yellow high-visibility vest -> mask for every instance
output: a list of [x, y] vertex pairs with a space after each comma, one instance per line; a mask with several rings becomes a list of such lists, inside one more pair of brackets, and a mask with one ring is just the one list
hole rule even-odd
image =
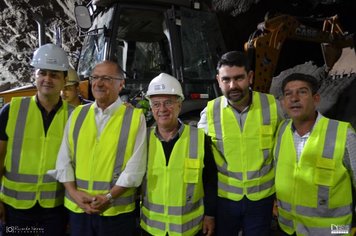
[[152, 235], [166, 235], [167, 232], [170, 236], [179, 235], [194, 235], [201, 229], [204, 211], [203, 200], [204, 195], [202, 177], [202, 172], [204, 165], [204, 134], [203, 130], [184, 125], [184, 129], [181, 135], [175, 144], [169, 159], [168, 167], [166, 164], [166, 160], [163, 148], [161, 142], [153, 133], [153, 128], [149, 135], [149, 149], [147, 173], [144, 183], [144, 192], [141, 222], [141, 227], [146, 231]]
[[224, 198], [236, 201], [240, 200], [245, 196], [251, 200], [259, 200], [268, 197], [274, 193], [274, 175], [272, 151], [274, 140], [274, 136], [278, 126], [278, 118], [276, 102], [274, 96], [256, 92], [253, 92], [252, 100], [243, 129], [241, 129], [231, 106], [224, 107], [222, 96], [209, 102], [207, 108], [208, 135], [212, 137], [214, 157], [218, 168], [218, 196]]
[[295, 232], [299, 235], [332, 235], [332, 230], [345, 229], [347, 228], [351, 230], [352, 208], [352, 191], [351, 178], [347, 169], [343, 166], [343, 161], [346, 144], [348, 123], [321, 117], [314, 127], [310, 134], [302, 151], [299, 161], [297, 159], [291, 126], [291, 121], [287, 120], [282, 123], [279, 129], [275, 149], [276, 171], [276, 192], [278, 205], [279, 219], [279, 224], [284, 231], [290, 234]]
[[31, 97], [16, 97], [12, 98], [10, 105], [8, 121], [6, 131], [8, 136], [4, 175], [2, 179], [2, 190], [0, 196], [3, 202], [17, 209], [28, 209], [34, 206], [38, 200], [41, 206], [45, 208], [51, 208], [63, 204], [64, 192], [63, 186], [52, 177], [46, 174], [48, 170], [55, 168], [58, 151], [61, 143], [65, 125], [72, 108], [63, 100], [63, 104], [56, 113], [45, 135], [41, 112], [36, 103], [35, 96]]
[[[132, 156], [139, 128], [142, 111], [139, 109], [128, 107], [123, 105], [118, 108], [111, 117], [99, 137], [97, 137], [97, 130], [95, 120], [94, 104], [87, 104], [76, 108], [73, 112], [69, 129], [69, 141], [72, 161], [75, 167], [76, 179], [76, 185], [78, 189], [93, 195], [108, 193], [115, 184], [121, 173], [124, 170], [127, 163]], [[122, 195], [113, 201], [112, 205], [102, 214], [105, 216], [112, 216], [127, 212], [132, 212], [135, 208], [135, 188], [130, 188]], [[65, 205], [69, 210], [78, 213], [83, 213], [83, 211], [66, 192]]]

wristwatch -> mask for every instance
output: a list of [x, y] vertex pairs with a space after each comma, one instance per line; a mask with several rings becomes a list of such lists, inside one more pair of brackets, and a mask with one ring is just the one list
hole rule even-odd
[[110, 203], [113, 203], [114, 200], [113, 197], [110, 192], [109, 193], [105, 195], [105, 196]]

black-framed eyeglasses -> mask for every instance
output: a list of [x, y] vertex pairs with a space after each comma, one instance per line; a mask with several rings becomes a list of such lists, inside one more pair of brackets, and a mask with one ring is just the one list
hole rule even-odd
[[105, 76], [89, 76], [89, 81], [92, 82], [99, 81], [99, 80], [105, 83], [110, 83], [114, 80], [123, 80], [123, 78], [117, 77], [107, 76], [103, 75]]

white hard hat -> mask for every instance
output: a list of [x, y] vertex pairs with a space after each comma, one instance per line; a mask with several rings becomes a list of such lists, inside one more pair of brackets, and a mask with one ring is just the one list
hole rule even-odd
[[147, 98], [149, 99], [150, 96], [155, 95], [175, 95], [179, 96], [182, 100], [184, 100], [184, 96], [182, 90], [182, 88], [178, 80], [174, 77], [170, 75], [165, 73], [161, 73], [150, 82], [146, 95]]
[[71, 66], [68, 70], [67, 80], [65, 86], [73, 85], [79, 83], [80, 81], [79, 77], [76, 71], [75, 71]]
[[37, 49], [34, 53], [31, 65], [32, 66], [39, 69], [44, 69], [60, 71], [67, 71], [69, 67], [69, 63], [68, 58], [66, 53], [63, 49], [56, 45], [52, 44], [45, 44]]

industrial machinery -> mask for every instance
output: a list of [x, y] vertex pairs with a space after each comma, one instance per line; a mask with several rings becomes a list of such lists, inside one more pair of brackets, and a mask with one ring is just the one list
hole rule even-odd
[[217, 97], [219, 93], [215, 77], [216, 73], [215, 67], [220, 55], [226, 50], [216, 15], [199, 1], [181, 0], [143, 0], [139, 1], [117, 0], [96, 0], [85, 6], [77, 6], [75, 11], [78, 25], [81, 29], [81, 36], [85, 36], [78, 66], [78, 73], [82, 79], [88, 77], [95, 64], [104, 60], [114, 60], [122, 67], [125, 73], [125, 88], [121, 95], [122, 98], [134, 104], [143, 97], [149, 83], [154, 77], [163, 72], [173, 75], [181, 82], [185, 98], [182, 108], [181, 117], [198, 117], [201, 110], [205, 107], [208, 100]]
[[[281, 15], [266, 20], [258, 25], [257, 29], [250, 37], [248, 41], [245, 45], [245, 49], [251, 56], [254, 62], [255, 68], [255, 74], [254, 89], [263, 92], [269, 92], [272, 80], [276, 70], [282, 48], [286, 40], [295, 40], [307, 42], [313, 42], [321, 44], [321, 48], [324, 60], [328, 70], [330, 70], [341, 55], [343, 48], [349, 47], [354, 48], [353, 35], [343, 31], [338, 19], [337, 15], [327, 18], [320, 19], [312, 18], [299, 18], [287, 15]], [[301, 54], [307, 55], [309, 52], [305, 51], [301, 48]], [[289, 55], [292, 57], [295, 55]]]

